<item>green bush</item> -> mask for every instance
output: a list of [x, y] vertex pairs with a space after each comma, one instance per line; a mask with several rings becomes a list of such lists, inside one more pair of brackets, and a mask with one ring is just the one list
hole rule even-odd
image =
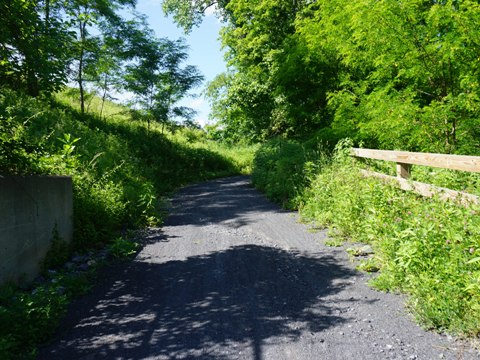
[[317, 150], [303, 146], [299, 143], [291, 140], [278, 139], [274, 139], [262, 145], [257, 151], [253, 162], [252, 181], [255, 186], [260, 190], [265, 192], [268, 197], [288, 208], [294, 208], [298, 206], [298, 202], [303, 191], [309, 183], [311, 176], [325, 161], [325, 156]]
[[[161, 199], [180, 186], [189, 183], [216, 177], [248, 172], [251, 167], [254, 147], [231, 148], [205, 139], [200, 130], [180, 129], [175, 134], [164, 132], [153, 123], [148, 131], [145, 123], [133, 120], [131, 111], [119, 105], [107, 103], [103, 110], [104, 117], [100, 118], [97, 112], [81, 115], [75, 100], [78, 94], [73, 90], [64, 92], [49, 100], [33, 99], [10, 90], [0, 89], [0, 174], [42, 174], [71, 175], [73, 180], [74, 227], [73, 251], [81, 252], [106, 246], [114, 258], [127, 256], [136, 251], [137, 245], [118, 236], [128, 229], [160, 224], [164, 215], [161, 205]], [[64, 312], [68, 301], [74, 296], [88, 291], [91, 283], [89, 272], [69, 274], [62, 267], [72, 249], [57, 238], [53, 242], [53, 248], [45, 260], [43, 268], [59, 268], [51, 277], [46, 271], [47, 282], [31, 291], [23, 291], [11, 286], [0, 287], [0, 359], [32, 358], [35, 354], [35, 346], [49, 338]], [[95, 109], [99, 99], [93, 98], [91, 109]]]
[[133, 241], [131, 241], [122, 237], [119, 237], [112, 242], [109, 246], [109, 250], [113, 257], [118, 258], [116, 259], [127, 258], [136, 253], [140, 245]]
[[413, 193], [403, 191], [393, 185], [387, 185], [373, 178], [364, 178], [360, 175], [359, 167], [346, 153], [345, 148], [338, 148], [332, 164], [323, 168], [303, 196], [304, 202], [300, 210], [302, 218], [324, 227], [329, 226], [332, 235], [346, 240], [371, 244], [375, 250], [375, 257], [371, 262], [382, 271], [372, 282], [375, 287], [388, 291], [401, 291], [409, 294], [409, 305], [419, 321], [427, 327], [470, 336], [478, 336], [480, 332], [480, 250], [480, 208], [474, 206], [466, 208], [454, 203], [420, 197]]
[[43, 115], [41, 110], [36, 107], [36, 103], [26, 96], [17, 93], [11, 90], [0, 88], [0, 174], [18, 174], [22, 175], [37, 171], [37, 164], [38, 158], [42, 150], [42, 141], [33, 138], [29, 133], [29, 129], [32, 123]]
[[[276, 139], [261, 146], [254, 159], [253, 182], [272, 199], [286, 206], [299, 209], [301, 218], [317, 227], [329, 228], [333, 239], [329, 241], [329, 245], [338, 245], [345, 241], [370, 244], [374, 250], [374, 256], [358, 266], [362, 271], [381, 271], [371, 284], [384, 291], [400, 291], [409, 294], [408, 304], [421, 324], [427, 327], [473, 337], [480, 335], [480, 206], [466, 208], [452, 202], [424, 198], [410, 192], [404, 192], [392, 184], [387, 185], [376, 179], [363, 177], [359, 170], [365, 163], [356, 162], [349, 154], [352, 144], [351, 140], [342, 140], [337, 145], [331, 159], [327, 161], [327, 155], [312, 151], [312, 145]], [[415, 168], [413, 173], [415, 178], [431, 183], [478, 193], [479, 176], [475, 175], [434, 170], [426, 168]], [[395, 168], [386, 163], [366, 162], [378, 170], [392, 172]]]
[[67, 300], [67, 295], [58, 292], [58, 287], [54, 287], [44, 286], [36, 288], [34, 292], [18, 292], [14, 287], [6, 285], [0, 288], [0, 358], [8, 360], [13, 359], [32, 358], [35, 353], [35, 345], [45, 341], [52, 335], [56, 328], [61, 317], [64, 313]]

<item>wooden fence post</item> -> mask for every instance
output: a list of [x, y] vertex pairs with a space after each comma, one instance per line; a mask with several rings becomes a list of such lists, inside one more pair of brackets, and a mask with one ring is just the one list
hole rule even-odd
[[409, 179], [410, 177], [411, 164], [399, 163], [397, 162], [397, 177], [398, 177], [405, 179]]

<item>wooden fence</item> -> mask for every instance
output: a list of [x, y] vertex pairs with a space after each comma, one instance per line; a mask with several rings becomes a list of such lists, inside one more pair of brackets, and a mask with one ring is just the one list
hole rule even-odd
[[397, 166], [397, 177], [390, 176], [375, 172], [362, 170], [363, 176], [373, 176], [387, 182], [396, 182], [404, 190], [413, 191], [423, 196], [430, 197], [436, 194], [442, 199], [447, 200], [454, 200], [458, 201], [464, 205], [472, 204], [480, 204], [480, 197], [470, 194], [415, 181], [409, 181], [410, 175], [411, 165], [419, 165], [456, 170], [471, 172], [480, 172], [480, 156], [470, 156], [412, 152], [398, 151], [392, 151], [365, 149], [353, 148], [351, 152], [354, 157], [396, 162]]

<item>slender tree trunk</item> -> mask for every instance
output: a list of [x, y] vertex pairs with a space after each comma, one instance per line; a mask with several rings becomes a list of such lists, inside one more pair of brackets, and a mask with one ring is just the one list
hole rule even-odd
[[86, 22], [82, 21], [80, 21], [80, 27], [79, 25], [80, 35], [80, 47], [78, 75], [78, 80], [80, 95], [80, 101], [81, 115], [85, 114], [85, 97], [83, 83], [83, 77], [84, 55], [84, 49], [86, 34], [85, 35], [86, 26]]
[[28, 66], [27, 71], [27, 92], [30, 96], [35, 97], [39, 96], [38, 79], [34, 69], [30, 66]]
[[37, 67], [38, 61], [40, 54], [39, 47], [39, 43], [41, 36], [42, 30], [38, 28], [40, 25], [36, 22], [32, 40], [28, 48], [26, 48], [24, 53], [25, 57], [26, 71], [26, 79], [27, 93], [31, 96], [36, 98], [39, 94], [39, 87], [37, 71], [38, 71]]
[[105, 102], [106, 98], [107, 90], [107, 74], [105, 74], [104, 81], [104, 85], [102, 99], [100, 114], [100, 118], [102, 118], [104, 107]]
[[45, 0], [45, 27], [48, 32], [49, 30], [49, 29], [50, 23], [49, 25], [50, 19], [50, 0]]

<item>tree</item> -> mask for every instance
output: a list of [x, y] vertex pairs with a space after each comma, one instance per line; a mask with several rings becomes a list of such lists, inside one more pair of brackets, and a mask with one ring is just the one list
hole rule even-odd
[[200, 24], [207, 9], [215, 7], [220, 17], [225, 17], [227, 13], [226, 7], [231, 0], [163, 0], [162, 6], [165, 13], [168, 15], [172, 14], [176, 23], [182, 27], [186, 33], [190, 32], [193, 27]]
[[5, 0], [0, 3], [0, 13], [2, 20], [0, 24], [0, 81], [12, 88], [22, 90], [33, 96], [37, 96], [41, 93], [49, 94], [63, 86], [67, 79], [66, 75], [70, 60], [69, 44], [71, 43], [73, 34], [68, 31], [68, 25], [61, 15], [62, 5], [60, 1], [52, 0], [39, 1], [31, 0]]
[[183, 62], [187, 57], [187, 47], [183, 40], [172, 41], [167, 39], [157, 39], [149, 32], [138, 32], [136, 41], [132, 42], [129, 50], [132, 55], [136, 54], [134, 61], [126, 66], [125, 87], [135, 95], [135, 102], [145, 113], [149, 127], [152, 120], [160, 122], [164, 128], [167, 123], [175, 117], [190, 119], [194, 114], [193, 110], [187, 107], [177, 106], [178, 101], [189, 94], [189, 91], [197, 86], [203, 81], [203, 77], [194, 66], [181, 67]]
[[479, 4], [475, 1], [454, 1], [428, 2], [417, 0], [406, 2], [388, 1], [376, 2], [368, 0], [353, 2], [338, 0], [333, 2], [320, 1], [312, 19], [307, 19], [298, 25], [312, 53], [333, 49], [340, 61], [342, 85], [337, 89], [332, 89], [329, 95], [331, 110], [334, 114], [333, 128], [345, 128], [373, 146], [423, 151], [454, 152], [463, 149], [462, 153], [470, 153], [478, 135], [478, 127], [473, 125], [479, 114], [479, 92], [478, 77], [480, 66], [478, 41], [480, 17]]
[[[213, 113], [229, 133], [239, 131], [234, 137], [242, 137], [248, 134], [256, 139], [263, 139], [273, 136], [301, 136], [329, 123], [324, 110], [326, 106], [328, 90], [336, 84], [336, 60], [330, 56], [310, 54], [302, 39], [296, 36], [296, 19], [306, 9], [308, 1], [290, 1], [260, 0], [255, 2], [244, 0], [230, 0], [217, 4], [226, 23], [221, 33], [222, 43], [226, 49], [228, 64], [232, 70], [227, 81], [220, 85], [221, 88], [229, 87], [220, 93], [212, 89], [219, 84], [216, 80], [210, 86], [210, 100], [214, 109]], [[199, 17], [205, 6], [212, 3], [203, 1], [184, 2], [171, 0], [163, 3], [167, 10], [175, 13], [180, 24], [188, 29]]]
[[[306, 136], [327, 127], [332, 133], [355, 137], [369, 146], [410, 150], [471, 153], [478, 150], [480, 104], [480, 44], [480, 3], [472, 0], [459, 1], [453, 0], [434, 1], [412, 0], [407, 2], [362, 0], [353, 2], [348, 0], [287, 1], [265, 0], [228, 0], [215, 3], [225, 24], [220, 35], [226, 50], [230, 73], [223, 83], [213, 82], [210, 91], [214, 102], [213, 115], [218, 117], [224, 130], [255, 134], [256, 138], [280, 135], [291, 137]], [[165, 0], [164, 7], [187, 30], [199, 22], [206, 7], [214, 3], [206, 0]]]
[[80, 100], [81, 114], [85, 113], [85, 75], [89, 75], [84, 70], [97, 66], [96, 61], [100, 58], [99, 53], [103, 50], [101, 49], [110, 43], [102, 39], [104, 32], [111, 28], [119, 27], [122, 23], [122, 19], [117, 13], [117, 9], [125, 6], [132, 7], [135, 5], [135, 0], [67, 0], [65, 11], [71, 20], [71, 24], [76, 30], [77, 40], [74, 44], [74, 56], [76, 64], [75, 76], [75, 80], [78, 84], [80, 93]]
[[270, 125], [270, 117], [274, 107], [269, 87], [241, 72], [231, 72], [220, 74], [208, 84], [205, 94], [212, 106], [211, 118], [217, 120], [222, 130], [224, 140], [228, 141], [239, 142], [261, 141], [273, 135]]

